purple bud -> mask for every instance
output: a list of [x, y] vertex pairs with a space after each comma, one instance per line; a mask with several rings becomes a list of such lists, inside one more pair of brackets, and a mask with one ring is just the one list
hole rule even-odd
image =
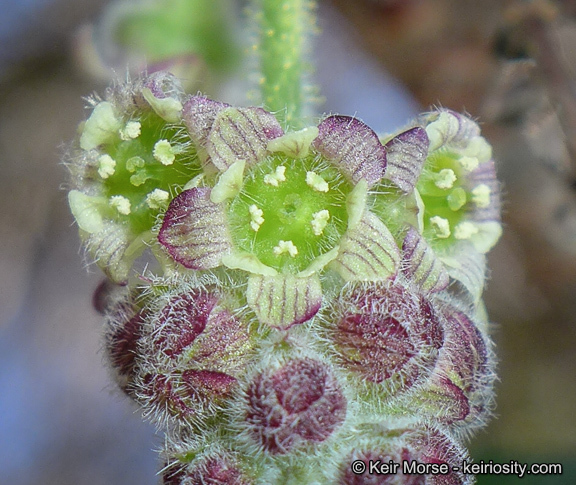
[[274, 454], [284, 454], [308, 441], [319, 442], [325, 441], [345, 419], [347, 402], [336, 380], [326, 365], [321, 362], [307, 358], [290, 361], [275, 372], [264, 372], [257, 375], [250, 384], [247, 390], [248, 409], [245, 415], [253, 438], [268, 452]]
[[215, 294], [204, 293], [191, 293], [174, 296], [162, 310], [159, 319], [159, 327], [154, 339], [156, 348], [171, 358], [177, 358], [205, 329], [208, 319], [218, 300]]
[[163, 485], [251, 485], [253, 482], [247, 478], [234, 460], [226, 456], [216, 456], [202, 460], [202, 463], [187, 468], [178, 468], [175, 470], [171, 468], [166, 469], [163, 473]]
[[430, 302], [425, 297], [405, 288], [397, 283], [383, 285], [373, 285], [366, 287], [356, 287], [338, 302], [340, 317], [331, 334], [337, 349], [341, 363], [349, 370], [376, 384], [381, 384], [393, 394], [412, 387], [417, 381], [427, 377], [434, 367], [439, 349], [443, 342], [443, 331], [441, 323]]
[[251, 353], [250, 337], [246, 325], [222, 305], [221, 297], [218, 293], [204, 289], [195, 289], [184, 293], [173, 295], [159, 311], [149, 316], [146, 336], [140, 345], [141, 351], [146, 359], [140, 372], [141, 376], [137, 383], [139, 399], [149, 415], [160, 421], [168, 417], [185, 419], [213, 406], [229, 395], [237, 383], [237, 378], [244, 370]]
[[117, 383], [124, 392], [131, 394], [131, 389], [136, 373], [138, 350], [138, 344], [141, 338], [145, 315], [144, 311], [139, 311], [134, 305], [130, 297], [120, 301], [109, 307], [107, 315], [107, 325], [105, 349], [110, 363], [114, 372]]
[[[386, 430], [386, 444], [382, 444], [383, 436], [379, 436], [373, 441], [378, 444], [370, 445], [372, 437], [368, 436], [362, 449], [353, 450], [343, 462], [341, 468], [338, 485], [469, 485], [473, 480], [459, 471], [454, 471], [452, 467], [461, 468], [463, 460], [469, 459], [466, 452], [450, 437], [435, 427], [427, 425], [420, 425], [415, 428]], [[431, 464], [442, 465], [446, 468], [447, 474], [423, 474], [413, 469], [414, 463], [423, 466]], [[370, 473], [369, 464], [379, 462], [391, 467], [398, 463], [395, 473], [392, 469], [389, 474]], [[358, 476], [352, 472], [351, 464], [358, 460], [363, 461], [366, 466], [366, 471]]]

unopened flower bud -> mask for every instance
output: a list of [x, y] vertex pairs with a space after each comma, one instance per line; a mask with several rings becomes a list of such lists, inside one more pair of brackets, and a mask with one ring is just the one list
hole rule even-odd
[[309, 442], [321, 442], [327, 439], [344, 420], [346, 415], [347, 401], [338, 383], [325, 363], [306, 358], [290, 361], [275, 371], [266, 371], [256, 375], [246, 390], [247, 409], [245, 417], [253, 440], [270, 454], [284, 454]]

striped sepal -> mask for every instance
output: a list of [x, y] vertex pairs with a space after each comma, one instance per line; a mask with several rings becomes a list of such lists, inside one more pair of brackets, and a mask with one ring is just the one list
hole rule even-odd
[[352, 181], [357, 184], [363, 178], [370, 187], [377, 183], [383, 176], [386, 165], [386, 151], [374, 131], [358, 119], [347, 116], [330, 116], [318, 125], [319, 135], [313, 143], [314, 148], [324, 156], [327, 160], [341, 171]]
[[346, 281], [372, 281], [385, 280], [397, 273], [401, 257], [400, 252], [392, 235], [384, 223], [373, 213], [365, 211], [360, 221], [353, 228], [348, 230], [341, 240], [339, 256], [330, 264]]
[[183, 192], [171, 201], [158, 236], [159, 242], [165, 247], [173, 259], [187, 268], [194, 269], [208, 269], [220, 266], [222, 257], [231, 251], [231, 243], [224, 212], [221, 205], [213, 203], [210, 199], [210, 188], [193, 188]]
[[283, 131], [274, 115], [260, 108], [226, 108], [219, 112], [215, 120], [208, 138], [207, 151], [213, 164], [221, 171], [225, 171], [235, 162], [239, 160], [245, 160], [248, 167], [262, 160], [267, 155], [267, 146], [270, 140], [283, 136]]
[[247, 295], [248, 304], [253, 310], [261, 322], [280, 329], [286, 329], [294, 325], [305, 322], [313, 317], [320, 308], [322, 300], [322, 289], [317, 273], [304, 278], [293, 275], [279, 275], [273, 276], [251, 275], [248, 282]]
[[443, 264], [426, 241], [418, 232], [415, 228], [411, 226], [404, 239], [402, 248], [403, 252], [403, 266], [402, 271], [409, 279], [425, 292], [435, 293], [444, 289], [449, 285], [449, 276]]
[[393, 182], [402, 190], [407, 193], [412, 191], [419, 177], [428, 153], [429, 140], [425, 130], [420, 127], [415, 127], [396, 136], [386, 144], [387, 162], [385, 177], [389, 179]]

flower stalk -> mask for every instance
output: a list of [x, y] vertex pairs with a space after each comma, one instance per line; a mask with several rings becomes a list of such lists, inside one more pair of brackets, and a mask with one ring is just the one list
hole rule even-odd
[[307, 99], [304, 80], [307, 68], [304, 61], [307, 45], [307, 40], [314, 25], [314, 17], [312, 13], [315, 7], [314, 2], [310, 0], [257, 0], [257, 18], [259, 22], [259, 52], [261, 76], [259, 80], [263, 103], [266, 109], [275, 113], [283, 127], [299, 128], [302, 122], [301, 118], [306, 112]]

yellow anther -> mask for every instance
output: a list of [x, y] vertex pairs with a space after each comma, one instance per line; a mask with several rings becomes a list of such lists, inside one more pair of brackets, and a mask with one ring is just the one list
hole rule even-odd
[[330, 215], [328, 210], [322, 210], [313, 214], [313, 218], [311, 224], [313, 231], [316, 236], [320, 236], [327, 225]]
[[466, 239], [470, 239], [471, 237], [479, 232], [477, 225], [472, 222], [467, 221], [463, 221], [456, 225], [454, 232], [454, 238], [461, 240]]
[[292, 241], [286, 241], [280, 240], [278, 245], [273, 248], [273, 252], [277, 255], [281, 255], [287, 253], [292, 257], [297, 256], [298, 252], [297, 248]]
[[251, 220], [250, 225], [253, 231], [257, 232], [264, 221], [263, 215], [263, 211], [254, 204], [249, 207], [249, 212], [251, 216]]
[[153, 154], [154, 158], [161, 163], [166, 166], [173, 164], [175, 157], [175, 153], [173, 148], [168, 140], [163, 139], [159, 141], [154, 145]]
[[98, 159], [99, 166], [98, 173], [102, 179], [106, 179], [115, 173], [116, 162], [109, 154], [103, 154]]
[[306, 182], [310, 187], [316, 191], [321, 192], [328, 192], [329, 188], [328, 183], [319, 175], [312, 171], [308, 171], [306, 177]]
[[449, 189], [453, 187], [454, 183], [457, 179], [457, 178], [453, 170], [449, 169], [443, 169], [435, 175], [434, 185], [441, 189]]
[[439, 216], [435, 216], [430, 218], [430, 222], [434, 230], [436, 237], [444, 239], [450, 237], [451, 234], [449, 221], [446, 219]]
[[131, 214], [131, 204], [129, 200], [125, 197], [119, 195], [110, 197], [109, 201], [111, 206], [117, 210], [120, 214], [127, 215]]
[[139, 137], [141, 133], [141, 123], [137, 121], [129, 121], [124, 128], [119, 129], [120, 138], [125, 141], [127, 140], [134, 139]]
[[485, 184], [480, 184], [471, 191], [472, 195], [472, 200], [478, 207], [483, 208], [487, 208], [490, 204], [490, 200], [491, 190], [489, 186]]
[[277, 187], [279, 183], [286, 180], [285, 174], [286, 168], [285, 166], [277, 166], [274, 173], [264, 175], [264, 183]]
[[150, 209], [158, 209], [166, 207], [168, 203], [169, 197], [169, 192], [159, 189], [155, 189], [146, 196], [146, 203]]

